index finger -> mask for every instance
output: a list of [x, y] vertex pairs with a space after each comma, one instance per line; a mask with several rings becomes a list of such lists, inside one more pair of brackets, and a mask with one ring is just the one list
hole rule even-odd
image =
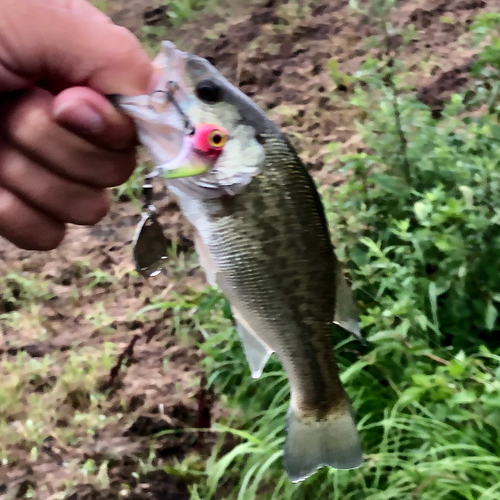
[[41, 82], [52, 91], [58, 92], [64, 88], [81, 85], [90, 87], [103, 94], [122, 93], [127, 95], [146, 93], [152, 74], [152, 66], [149, 58], [134, 35], [124, 28], [108, 22], [106, 16], [96, 13], [89, 15], [89, 7], [86, 2], [75, 0], [71, 2], [59, 0], [44, 2], [37, 0], [0, 0], [0, 91], [9, 91], [28, 87]]

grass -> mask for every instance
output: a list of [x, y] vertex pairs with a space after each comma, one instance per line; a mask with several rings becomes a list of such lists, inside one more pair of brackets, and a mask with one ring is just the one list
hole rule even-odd
[[[94, 433], [108, 423], [109, 417], [103, 416], [101, 408], [105, 398], [99, 390], [99, 385], [115, 362], [116, 345], [104, 342], [100, 349], [86, 348], [73, 352], [66, 359], [60, 360], [57, 354], [40, 358], [32, 358], [27, 352], [19, 352], [16, 356], [2, 359], [0, 366], [2, 381], [2, 392], [0, 396], [0, 455], [2, 463], [6, 465], [15, 460], [21, 450], [29, 451], [33, 459], [38, 456], [45, 441], [50, 438], [65, 446], [76, 446], [79, 440], [90, 432]], [[58, 364], [57, 376], [53, 365]]]
[[[500, 371], [500, 357], [484, 348], [471, 358], [460, 355], [451, 358], [449, 351], [424, 344], [404, 348], [397, 342], [377, 341], [368, 354], [360, 355], [357, 344], [351, 340], [339, 340], [337, 351], [343, 382], [352, 398], [365, 451], [365, 464], [356, 471], [322, 470], [302, 484], [292, 485], [284, 473], [281, 461], [286, 413], [288, 405], [288, 388], [285, 376], [278, 362], [272, 358], [260, 381], [252, 380], [235, 332], [227, 318], [227, 303], [221, 296], [209, 294], [197, 308], [196, 315], [210, 336], [201, 347], [207, 355], [205, 363], [210, 372], [210, 381], [223, 396], [227, 405], [233, 408], [233, 416], [227, 423], [219, 422], [214, 428], [223, 438], [225, 433], [235, 435], [240, 442], [229, 453], [221, 454], [217, 448], [205, 465], [202, 477], [193, 488], [201, 498], [209, 499], [219, 490], [230, 492], [226, 498], [241, 500], [260, 498], [273, 499], [307, 499], [314, 495], [323, 498], [335, 499], [404, 500], [441, 498], [445, 499], [492, 500], [497, 499], [500, 480], [500, 447], [491, 432], [499, 415], [494, 408], [494, 398], [485, 404], [483, 394], [499, 394], [500, 384], [495, 374]], [[189, 470], [184, 463], [182, 469], [186, 476], [200, 473], [199, 465]], [[210, 319], [206, 317], [205, 307], [209, 307]]]
[[[368, 352], [336, 330], [337, 356], [345, 386], [352, 399], [365, 452], [365, 464], [355, 471], [322, 470], [297, 486], [288, 481], [281, 463], [288, 395], [287, 383], [279, 363], [272, 359], [259, 381], [252, 381], [234, 329], [228, 323], [227, 302], [213, 293], [208, 317], [199, 305], [196, 315], [209, 336], [203, 346], [210, 381], [234, 410], [233, 418], [215, 429], [238, 437], [239, 442], [231, 451], [223, 453], [217, 447], [205, 467], [204, 476], [193, 488], [193, 498], [208, 499], [225, 492], [224, 498], [242, 500], [259, 498], [300, 500], [309, 498], [395, 500], [495, 500], [500, 490], [499, 399], [500, 350], [489, 332], [498, 330], [497, 312], [498, 274], [490, 256], [499, 252], [487, 248], [499, 241], [496, 219], [490, 207], [498, 205], [497, 152], [498, 86], [490, 65], [497, 69], [500, 45], [498, 39], [478, 60], [486, 62], [487, 71], [479, 67], [476, 72], [491, 79], [479, 83], [474, 95], [488, 97], [489, 112], [477, 119], [463, 118], [482, 102], [477, 97], [468, 109], [463, 96], [453, 95], [440, 123], [431, 118], [429, 110], [412, 97], [399, 99], [396, 93], [401, 76], [393, 73], [401, 64], [391, 60], [390, 70], [373, 60], [364, 90], [357, 89], [351, 101], [364, 110], [367, 119], [358, 128], [368, 150], [341, 159], [352, 176], [342, 189], [325, 188], [329, 221], [335, 220], [336, 236], [344, 259], [350, 256], [355, 287], [359, 290], [362, 323], [370, 344]], [[365, 297], [361, 291], [367, 288], [372, 292]], [[198, 467], [185, 473], [199, 473]], [[397, 120], [396, 104], [401, 115]]]
[[165, 4], [167, 15], [174, 26], [179, 26], [190, 19], [201, 13], [201, 12], [206, 13], [215, 7], [219, 3], [218, 0], [168, 0]]
[[[123, 340], [116, 340], [116, 318], [99, 295], [105, 292], [107, 296], [120, 291], [121, 282], [138, 280], [133, 271], [116, 266], [111, 269], [102, 269], [95, 259], [82, 257], [58, 268], [57, 284], [40, 274], [21, 272], [4, 272], [0, 277], [0, 337], [5, 334], [5, 346], [11, 350], [0, 355], [0, 376], [2, 383], [0, 394], [0, 469], [4, 470], [36, 464], [47, 459], [47, 449], [62, 450], [66, 463], [49, 485], [51, 499], [65, 498], [75, 485], [89, 483], [102, 490], [110, 486], [110, 458], [79, 456], [78, 449], [96, 441], [101, 433], [111, 426], [118, 426], [124, 431], [134, 416], [127, 417], [129, 402], [125, 397], [120, 411], [106, 386], [111, 371], [123, 349]], [[80, 322], [71, 325], [82, 332], [82, 337], [63, 349], [45, 347], [65, 333], [66, 325], [54, 323], [46, 316], [48, 303], [72, 307]], [[141, 156], [141, 164], [127, 183], [112, 190], [115, 200], [134, 201], [139, 211], [141, 189], [144, 173], [152, 168]], [[217, 2], [175, 1], [166, 4], [170, 24], [178, 26], [205, 8], [213, 7]], [[191, 342], [192, 312], [182, 300], [170, 300], [176, 308], [175, 327], [185, 342]], [[178, 255], [173, 247], [169, 253], [169, 271], [176, 279], [191, 271], [194, 263], [192, 256]], [[155, 454], [150, 452], [149, 456], [137, 455], [128, 458], [136, 462], [135, 481], [144, 473], [154, 469]], [[167, 32], [162, 28], [145, 28], [142, 34], [146, 44], [156, 52], [159, 39], [166, 38]], [[128, 312], [119, 321], [148, 321], [156, 315], [154, 309]], [[29, 484], [21, 495], [25, 498], [37, 498], [44, 486]], [[32, 342], [43, 350], [34, 357], [21, 347]], [[109, 10], [110, 0], [92, 0], [93, 4], [105, 12]], [[188, 300], [203, 300], [206, 292], [191, 292]], [[154, 299], [164, 303], [169, 294], [168, 290]], [[123, 483], [121, 493], [127, 495], [131, 487]], [[91, 333], [98, 341], [91, 341], [85, 336]], [[113, 457], [114, 464], [123, 457]]]
[[[118, 293], [124, 281], [139, 282], [134, 272], [123, 273], [120, 268], [102, 269], [96, 265], [95, 255], [71, 262], [58, 278], [66, 282], [67, 291], [54, 293], [54, 283], [47, 282], [43, 275], [7, 274], [2, 279], [2, 303], [9, 311], [2, 314], [0, 322], [10, 341], [10, 352], [0, 356], [0, 376], [2, 383], [0, 394], [0, 468], [7, 470], [45, 463], [52, 448], [64, 458], [65, 464], [49, 482], [30, 486], [23, 498], [36, 497], [48, 486], [53, 500], [65, 498], [79, 484], [89, 484], [101, 491], [109, 488], [113, 479], [113, 470], [125, 457], [106, 440], [119, 438], [137, 417], [137, 410], [130, 407], [133, 398], [142, 396], [131, 391], [113, 393], [109, 386], [110, 373], [132, 335], [127, 336], [123, 326], [139, 321], [146, 324], [158, 317], [156, 302], [176, 308], [174, 326], [185, 343], [192, 343], [193, 306], [168, 289], [157, 295], [150, 308], [125, 312], [118, 317], [109, 308], [109, 298]], [[142, 474], [155, 470], [157, 458], [154, 452], [146, 453], [148, 437], [141, 446], [126, 459], [135, 463], [132, 481], [139, 483]], [[48, 301], [65, 310], [73, 301], [75, 322], [57, 325], [42, 314]], [[177, 255], [171, 248], [169, 272], [174, 276], [183, 276], [192, 270], [195, 262], [192, 256]], [[205, 300], [206, 291], [188, 292], [185, 296], [195, 303]], [[67, 327], [78, 329], [80, 336], [72, 335], [64, 340]], [[40, 348], [37, 354], [23, 346], [32, 343]], [[93, 454], [93, 448], [101, 443], [106, 451]], [[121, 484], [123, 495], [132, 490], [130, 485]], [[167, 358], [162, 366], [167, 373], [171, 368]], [[64, 349], [58, 349], [59, 338], [64, 342]], [[170, 331], [162, 329], [157, 335], [166, 335]], [[182, 392], [186, 389], [184, 383], [177, 388]], [[76, 297], [71, 293], [74, 289], [79, 290]]]
[[50, 299], [52, 295], [48, 288], [48, 284], [36, 278], [35, 274], [25, 274], [9, 273], [0, 277], [0, 312], [7, 313], [28, 305], [33, 301], [41, 301]]
[[141, 199], [142, 189], [145, 175], [153, 169], [152, 163], [144, 158], [145, 154], [141, 151], [138, 157], [139, 161], [139, 164], [127, 181], [122, 185], [112, 188], [112, 193], [114, 201], [122, 201], [120, 202], [130, 201], [134, 202], [139, 209], [142, 203]]

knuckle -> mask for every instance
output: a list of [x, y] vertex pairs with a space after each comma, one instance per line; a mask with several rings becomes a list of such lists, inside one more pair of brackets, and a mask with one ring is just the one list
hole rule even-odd
[[134, 170], [136, 165], [135, 154], [126, 152], [125, 154], [117, 153], [117, 158], [110, 162], [107, 166], [107, 171], [102, 180], [103, 187], [107, 187], [108, 188], [117, 186], [125, 182], [130, 176]]
[[0, 190], [0, 225], [4, 231], [9, 229], [9, 227], [13, 226], [15, 219], [17, 210], [19, 203], [15, 195], [10, 192], [2, 187]]
[[26, 161], [21, 161], [21, 158], [17, 151], [9, 147], [5, 147], [0, 143], [0, 182], [6, 186], [13, 184], [20, 185], [30, 179], [29, 174], [26, 168]]
[[107, 191], [103, 191], [100, 195], [94, 202], [89, 210], [89, 215], [87, 221], [87, 225], [92, 225], [97, 223], [105, 217], [108, 212], [110, 208], [110, 202], [109, 197]]
[[32, 241], [29, 248], [25, 247], [26, 250], [48, 251], [57, 248], [62, 242], [65, 236], [65, 226], [61, 224], [54, 224], [50, 228], [46, 228], [37, 238]]
[[52, 220], [23, 204], [15, 195], [0, 187], [0, 235], [4, 237], [17, 246], [26, 250], [33, 250], [44, 251], [51, 250], [59, 246], [63, 239], [65, 234], [65, 226]]
[[117, 25], [116, 24], [115, 29], [117, 34], [122, 37], [123, 46], [127, 47], [130, 50], [137, 50], [138, 47], [140, 47], [140, 43], [135, 35], [128, 29], [123, 26]]
[[[131, 31], [124, 27], [120, 26], [114, 26], [116, 37], [121, 39], [120, 48], [122, 49], [113, 54], [114, 61], [113, 62], [115, 68], [120, 68], [120, 72], [127, 72], [127, 80], [119, 83], [121, 87], [120, 92], [133, 94], [145, 92], [149, 84], [153, 69], [150, 60], [136, 36]], [[130, 73], [129, 68], [133, 60], [134, 70], [133, 74]]]
[[121, 38], [121, 42], [120, 46], [122, 49], [119, 55], [117, 54], [121, 58], [124, 63], [129, 63], [131, 59], [135, 61], [136, 55], [145, 52], [141, 44], [137, 37], [128, 29], [123, 26], [116, 25], [114, 28], [115, 30], [116, 36]]
[[14, 143], [25, 145], [36, 143], [36, 138], [48, 128], [50, 119], [46, 107], [40, 102], [31, 102], [25, 101], [15, 108], [9, 117], [7, 117], [7, 134]]
[[74, 213], [69, 222], [80, 225], [92, 225], [96, 224], [105, 217], [109, 210], [110, 206], [110, 202], [108, 192], [104, 190], [102, 190], [92, 196], [87, 197], [84, 203], [81, 204], [77, 213]]

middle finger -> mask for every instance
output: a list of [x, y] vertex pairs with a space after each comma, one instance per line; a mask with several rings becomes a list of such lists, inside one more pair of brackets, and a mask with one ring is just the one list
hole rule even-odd
[[40, 163], [58, 175], [74, 181], [101, 188], [119, 185], [127, 179], [135, 167], [135, 152], [133, 148], [122, 151], [112, 151], [96, 146], [56, 124], [52, 116], [52, 106], [53, 96], [49, 92], [36, 87], [21, 94], [15, 94], [0, 101], [0, 110], [2, 117], [0, 121], [0, 130], [10, 143], [21, 150], [34, 161]]

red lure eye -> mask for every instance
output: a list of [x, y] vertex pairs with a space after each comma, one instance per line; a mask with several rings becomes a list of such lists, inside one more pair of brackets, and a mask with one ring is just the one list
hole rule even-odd
[[216, 150], [221, 150], [224, 146], [229, 138], [229, 135], [225, 129], [219, 126], [212, 124], [201, 124], [196, 126], [193, 139], [193, 143], [196, 149], [206, 152]]

